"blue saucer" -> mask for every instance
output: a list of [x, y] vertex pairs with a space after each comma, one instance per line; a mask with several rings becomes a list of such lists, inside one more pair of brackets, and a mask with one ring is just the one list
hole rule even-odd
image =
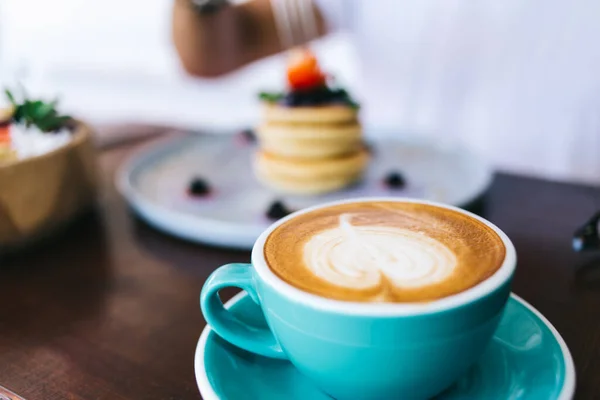
[[[513, 293], [497, 332], [483, 357], [468, 373], [437, 399], [500, 399], [545, 400], [555, 399], [566, 400], [572, 399], [575, 388], [575, 373], [572, 358], [563, 340], [554, 328], [537, 310]], [[288, 362], [261, 357], [235, 347], [224, 341], [209, 328], [205, 328], [200, 338], [195, 357], [195, 369], [197, 382], [204, 400], [221, 400], [256, 399], [264, 400], [287, 399], [331, 400], [331, 398], [317, 389]], [[266, 325], [261, 309], [244, 293], [240, 293], [227, 303], [227, 307], [241, 320], [258, 325]]]

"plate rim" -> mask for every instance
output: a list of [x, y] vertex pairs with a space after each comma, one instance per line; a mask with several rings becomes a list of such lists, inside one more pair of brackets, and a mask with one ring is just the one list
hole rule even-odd
[[[248, 241], [244, 239], [244, 235], [236, 235], [240, 228], [237, 224], [189, 215], [185, 215], [167, 209], [147, 199], [136, 189], [131, 180], [136, 170], [151, 158], [160, 156], [181, 147], [183, 142], [195, 140], [193, 135], [179, 136], [162, 138], [142, 146], [131, 153], [117, 168], [114, 179], [114, 183], [117, 190], [133, 210], [148, 223], [160, 231], [195, 243], [208, 244], [220, 247], [236, 249], [250, 249]], [[216, 232], [223, 232], [222, 235], [228, 237], [229, 242], [217, 239], [213, 239]], [[204, 133], [200, 134], [218, 137], [217, 134]], [[257, 237], [264, 229], [260, 228], [256, 233]]]
[[[512, 292], [510, 297], [522, 305], [536, 316], [550, 331], [558, 344], [562, 354], [565, 367], [565, 376], [562, 387], [557, 400], [573, 400], [576, 386], [576, 373], [573, 359], [569, 349], [561, 335], [545, 316], [528, 302], [521, 297]], [[199, 338], [194, 357], [194, 368], [197, 385], [203, 399], [208, 400], [221, 400], [210, 383], [206, 370], [205, 359], [205, 350], [207, 341], [212, 329], [206, 324]], [[248, 296], [247, 292], [243, 291], [238, 293], [225, 303], [225, 308], [228, 309], [233, 306], [244, 298]]]
[[[235, 130], [228, 133], [220, 131], [214, 133], [208, 132], [203, 132], [196, 134], [183, 131], [175, 131], [178, 135], [164, 137], [146, 144], [128, 154], [125, 160], [117, 167], [114, 178], [114, 183], [117, 190], [134, 212], [154, 228], [162, 232], [191, 242], [233, 249], [251, 249], [256, 239], [265, 228], [257, 226], [250, 236], [251, 226], [240, 229], [239, 224], [186, 214], [165, 208], [143, 196], [136, 188], [132, 181], [135, 172], [152, 158], [159, 157], [179, 148], [187, 141], [197, 140], [198, 136], [204, 136], [217, 138], [226, 136], [235, 137]], [[465, 146], [457, 142], [436, 141], [426, 136], [408, 133], [400, 138], [384, 135], [379, 139], [410, 143], [415, 145], [428, 146], [445, 153], [461, 151], [467, 154], [470, 160], [478, 165], [482, 176], [481, 180], [472, 192], [467, 194], [461, 204], [447, 203], [455, 206], [464, 207], [477, 199], [488, 191], [494, 179], [494, 169], [491, 164]], [[373, 137], [367, 139], [373, 142]]]

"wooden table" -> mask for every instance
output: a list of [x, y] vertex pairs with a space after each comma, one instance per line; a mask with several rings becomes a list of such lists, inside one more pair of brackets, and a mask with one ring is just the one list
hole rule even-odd
[[[0, 260], [0, 385], [27, 399], [113, 400], [200, 399], [194, 377], [193, 358], [198, 338], [205, 324], [198, 306], [198, 298], [203, 282], [215, 268], [225, 263], [249, 261], [249, 253], [200, 246], [173, 239], [152, 229], [132, 216], [124, 202], [115, 191], [112, 179], [116, 167], [133, 147], [129, 145], [104, 152], [101, 157], [103, 176], [98, 212], [83, 219], [47, 244], [17, 256]], [[600, 299], [600, 255], [573, 253], [570, 246], [573, 230], [600, 207], [600, 190], [582, 186], [556, 183], [507, 175], [498, 175], [489, 194], [482, 214], [507, 232], [516, 245], [519, 261], [513, 290], [545, 314], [563, 336], [572, 351], [577, 371], [578, 398], [598, 398], [600, 394]]]

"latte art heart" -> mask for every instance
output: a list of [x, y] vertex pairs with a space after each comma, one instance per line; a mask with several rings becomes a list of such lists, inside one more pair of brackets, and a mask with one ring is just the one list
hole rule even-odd
[[304, 263], [318, 277], [334, 285], [354, 289], [364, 289], [379, 286], [383, 279], [398, 288], [416, 288], [433, 284], [442, 281], [451, 275], [457, 264], [456, 258], [452, 251], [439, 241], [415, 231], [396, 227], [375, 225], [352, 226], [350, 214], [342, 214], [339, 218], [339, 226], [320, 232], [307, 241], [304, 247]]
[[272, 231], [266, 239], [263, 252], [268, 267], [279, 279], [301, 290], [330, 299], [358, 302], [397, 303], [432, 301], [465, 291], [490, 277], [502, 264], [505, 254], [505, 248], [501, 238], [486, 224], [462, 212], [433, 205], [408, 202], [382, 200], [332, 205], [300, 214], [286, 221]]

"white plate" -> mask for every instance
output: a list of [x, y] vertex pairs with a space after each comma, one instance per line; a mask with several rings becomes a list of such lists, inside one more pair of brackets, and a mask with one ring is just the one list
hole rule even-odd
[[[253, 175], [251, 161], [255, 146], [240, 135], [202, 135], [192, 134], [185, 137], [165, 140], [146, 147], [133, 154], [121, 167], [116, 178], [117, 187], [136, 213], [156, 228], [181, 238], [197, 242], [226, 247], [250, 249], [258, 236], [272, 222], [264, 214], [273, 200], [282, 200], [288, 209], [295, 210], [329, 201], [356, 197], [389, 196], [420, 198], [461, 206], [467, 205], [485, 192], [491, 182], [493, 174], [489, 165], [462, 147], [446, 145], [412, 137], [372, 141], [374, 156], [363, 182], [359, 185], [341, 191], [320, 196], [307, 197], [280, 195], [260, 185]], [[188, 183], [196, 176], [204, 178], [212, 188], [211, 195], [204, 197], [192, 197], [187, 194]], [[402, 190], [386, 188], [382, 181], [390, 171], [400, 171], [408, 183]]]

